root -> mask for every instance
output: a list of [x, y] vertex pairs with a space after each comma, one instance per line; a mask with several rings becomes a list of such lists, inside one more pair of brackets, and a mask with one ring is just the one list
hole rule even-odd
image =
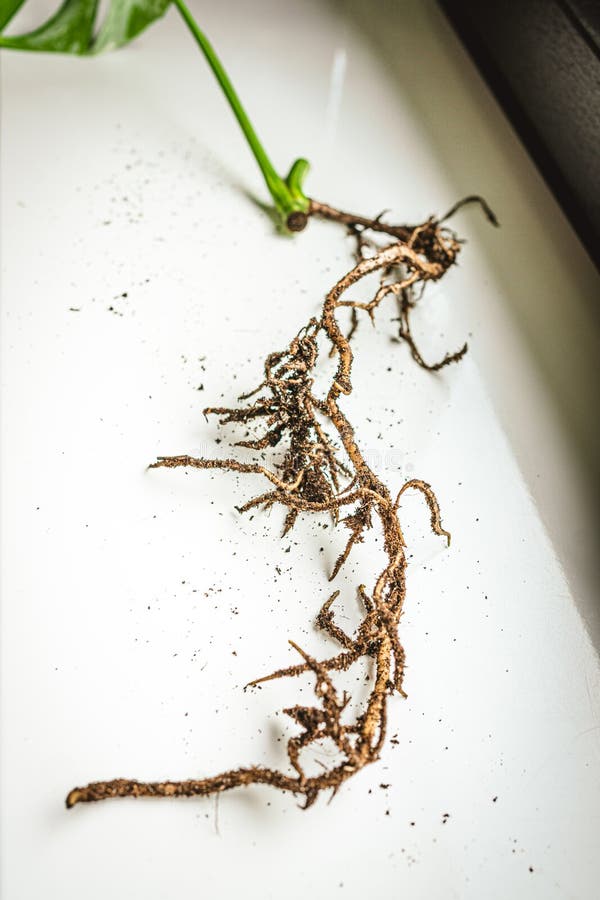
[[423, 493], [430, 511], [431, 517], [431, 527], [433, 532], [437, 535], [446, 537], [448, 548], [451, 542], [451, 534], [442, 527], [440, 509], [437, 499], [430, 485], [419, 479], [412, 479], [404, 484], [398, 494], [394, 508], [398, 508], [401, 495], [408, 489], [416, 489]]
[[[429, 508], [433, 533], [450, 541], [450, 533], [443, 528], [438, 502], [430, 485], [419, 479], [409, 480], [394, 499], [363, 457], [352, 426], [340, 406], [340, 399], [352, 392], [353, 353], [351, 345], [362, 312], [370, 316], [391, 296], [400, 304], [400, 338], [408, 343], [416, 363], [433, 372], [463, 357], [466, 346], [431, 366], [425, 363], [411, 336], [409, 315], [416, 302], [415, 290], [441, 278], [455, 262], [462, 243], [441, 223], [468, 203], [477, 203], [495, 225], [495, 216], [480, 197], [467, 197], [440, 219], [430, 218], [418, 226], [385, 224], [380, 216], [373, 219], [352, 215], [312, 200], [309, 214], [344, 224], [357, 239], [357, 264], [332, 287], [325, 297], [320, 318], [312, 318], [285, 349], [267, 356], [262, 384], [239, 398], [240, 407], [207, 409], [204, 413], [219, 415], [221, 424], [263, 428], [257, 435], [236, 443], [255, 453], [283, 447], [283, 453], [270, 468], [261, 463], [197, 458], [185, 455], [159, 458], [150, 468], [176, 468], [219, 469], [260, 476], [270, 482], [270, 489], [245, 502], [238, 511], [278, 505], [285, 511], [284, 534], [293, 527], [300, 513], [328, 511], [336, 522], [340, 509], [347, 508], [343, 523], [351, 534], [330, 575], [333, 580], [366, 531], [379, 524], [388, 561], [369, 593], [363, 584], [357, 588], [365, 614], [353, 635], [346, 634], [335, 622], [332, 606], [339, 596], [338, 590], [322, 605], [315, 624], [342, 650], [319, 662], [290, 641], [302, 661], [251, 681], [248, 688], [277, 678], [313, 675], [315, 704], [283, 710], [301, 730], [287, 742], [290, 773], [256, 766], [236, 769], [200, 780], [150, 782], [116, 779], [73, 789], [66, 799], [67, 806], [119, 797], [181, 797], [204, 796], [254, 784], [264, 784], [302, 797], [306, 808], [325, 790], [336, 792], [347, 779], [378, 757], [385, 738], [388, 700], [394, 692], [404, 696], [405, 653], [397, 632], [406, 596], [406, 565], [405, 544], [399, 518], [400, 497], [408, 488], [421, 491]], [[364, 661], [373, 669], [371, 690], [363, 712], [348, 718], [349, 695], [336, 692], [334, 675]], [[318, 338], [324, 338], [337, 359], [337, 369], [324, 397], [316, 397], [313, 391], [315, 369], [318, 363]], [[304, 770], [303, 755], [314, 742], [332, 742], [342, 761], [308, 778]], [[345, 292], [369, 274], [379, 272], [382, 284], [369, 301], [346, 300]], [[350, 331], [344, 333], [336, 315], [343, 306], [351, 309]], [[384, 247], [376, 244], [371, 235], [385, 234], [394, 241]]]

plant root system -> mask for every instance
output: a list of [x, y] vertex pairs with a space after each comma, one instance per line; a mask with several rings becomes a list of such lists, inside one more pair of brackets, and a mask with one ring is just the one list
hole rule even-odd
[[[315, 622], [340, 649], [320, 662], [291, 641], [299, 662], [254, 680], [252, 686], [277, 678], [309, 675], [314, 681], [314, 704], [283, 710], [300, 729], [287, 744], [289, 772], [257, 766], [234, 769], [212, 777], [182, 781], [144, 782], [121, 779], [93, 783], [70, 791], [66, 806], [117, 797], [156, 797], [203, 796], [253, 784], [265, 784], [298, 796], [308, 808], [324, 790], [336, 793], [342, 784], [365, 766], [377, 760], [385, 738], [388, 702], [393, 693], [404, 695], [405, 653], [397, 632], [405, 601], [407, 559], [399, 515], [400, 498], [408, 489], [420, 492], [430, 511], [432, 531], [450, 543], [450, 534], [444, 529], [436, 496], [427, 482], [412, 478], [394, 498], [363, 457], [353, 428], [342, 408], [342, 400], [352, 392], [353, 338], [360, 314], [365, 313], [373, 320], [378, 307], [390, 298], [399, 306], [399, 340], [406, 341], [417, 364], [434, 372], [462, 358], [467, 345], [434, 364], [426, 364], [412, 337], [409, 317], [427, 282], [437, 282], [455, 262], [462, 244], [441, 219], [431, 218], [418, 226], [390, 226], [380, 220], [350, 215], [311, 200], [310, 214], [343, 223], [357, 239], [357, 264], [327, 292], [319, 318], [311, 318], [285, 350], [272, 353], [265, 360], [263, 381], [256, 390], [239, 398], [242, 405], [234, 408], [209, 408], [204, 412], [219, 415], [221, 425], [263, 426], [257, 438], [238, 441], [236, 446], [256, 452], [282, 447], [283, 453], [271, 467], [257, 463], [197, 458], [186, 456], [160, 457], [150, 468], [188, 467], [258, 474], [268, 482], [267, 489], [239, 507], [240, 512], [279, 505], [285, 510], [284, 535], [294, 526], [299, 513], [327, 511], [349, 531], [347, 542], [329, 577], [333, 580], [355, 546], [376, 523], [383, 536], [386, 563], [369, 588], [358, 585], [364, 616], [354, 635], [347, 635], [336, 622], [334, 610], [340, 592], [333, 593], [321, 608]], [[348, 694], [335, 688], [334, 675], [365, 659], [374, 667], [369, 695], [360, 714], [350, 715]], [[314, 742], [327, 740], [337, 749], [336, 763], [310, 776], [303, 766], [303, 752]], [[326, 392], [317, 397], [315, 383], [319, 337], [337, 358], [335, 373]], [[369, 300], [348, 299], [348, 290], [373, 272], [379, 274], [379, 285]], [[498, 224], [482, 198], [470, 197], [453, 207], [448, 216], [466, 203], [478, 203], [493, 224]], [[339, 321], [345, 307], [350, 310], [350, 329], [346, 334]], [[373, 241], [374, 234], [388, 235], [393, 241], [382, 247]]]

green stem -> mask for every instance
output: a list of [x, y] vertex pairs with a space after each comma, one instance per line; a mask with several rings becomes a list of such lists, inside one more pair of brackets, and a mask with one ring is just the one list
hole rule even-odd
[[283, 179], [278, 175], [255, 131], [234, 87], [207, 37], [199, 28], [183, 0], [172, 0], [197, 42], [225, 95], [253, 153], [262, 173], [274, 203], [287, 226], [292, 230], [301, 230], [306, 223], [306, 214], [309, 208], [309, 200], [302, 191], [302, 183], [310, 165], [303, 159], [297, 159], [293, 164], [287, 177]]

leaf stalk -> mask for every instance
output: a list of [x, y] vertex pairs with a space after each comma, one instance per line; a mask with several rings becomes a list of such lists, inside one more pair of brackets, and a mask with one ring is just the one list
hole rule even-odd
[[238, 122], [263, 175], [267, 187], [277, 210], [287, 228], [292, 231], [301, 231], [306, 225], [310, 202], [303, 192], [303, 182], [309, 168], [309, 162], [303, 158], [296, 159], [285, 179], [277, 173], [254, 128], [229, 77], [208, 38], [199, 27], [183, 0], [173, 0], [173, 4], [178, 10], [204, 55]]

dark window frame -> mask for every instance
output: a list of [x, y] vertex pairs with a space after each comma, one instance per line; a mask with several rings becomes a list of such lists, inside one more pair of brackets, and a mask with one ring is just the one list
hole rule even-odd
[[439, 0], [439, 4], [462, 40], [595, 263], [600, 267], [600, 0], [487, 0]]

